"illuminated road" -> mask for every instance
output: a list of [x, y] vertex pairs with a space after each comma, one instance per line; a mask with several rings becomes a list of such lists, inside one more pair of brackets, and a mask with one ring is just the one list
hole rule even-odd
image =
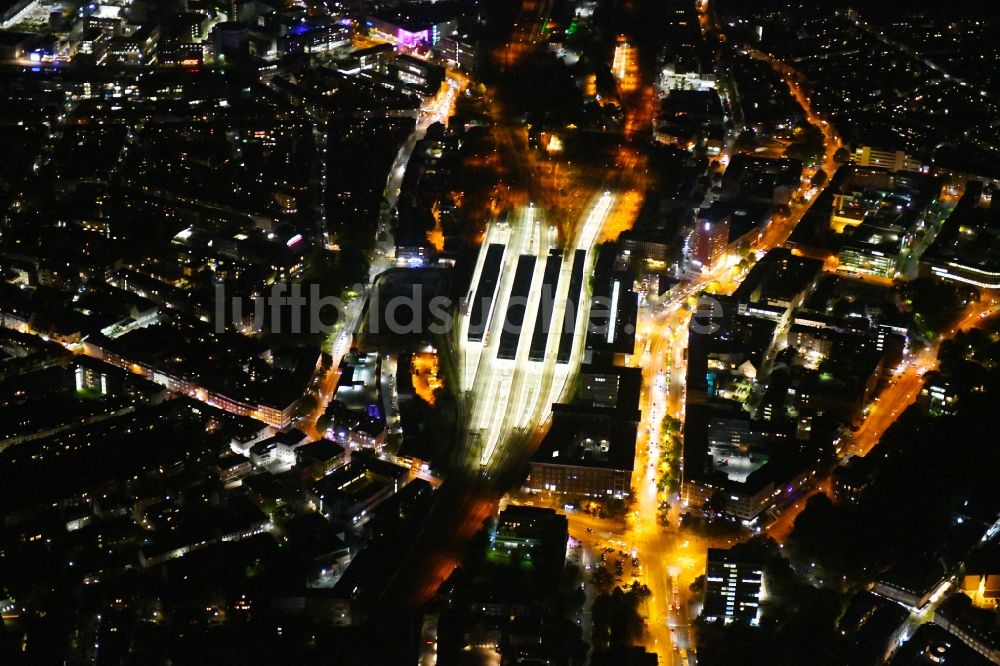
[[766, 534], [780, 544], [785, 543], [793, 528], [796, 519], [813, 496], [821, 493], [831, 495], [832, 480], [828, 477], [818, 483], [800, 497], [790, 506], [783, 510], [777, 519], [766, 528]]
[[[744, 276], [735, 265], [740, 257], [730, 257], [711, 273], [694, 278], [679, 286], [664, 302], [655, 302], [641, 309], [637, 329], [637, 356], [634, 363], [643, 368], [643, 390], [641, 404], [644, 421], [640, 429], [633, 487], [636, 504], [621, 539], [637, 552], [644, 566], [644, 581], [653, 593], [647, 603], [647, 650], [657, 653], [660, 664], [672, 664], [677, 661], [678, 648], [693, 649], [692, 638], [688, 630], [689, 586], [704, 570], [709, 544], [690, 535], [679, 535], [675, 527], [662, 527], [658, 524], [661, 503], [672, 499], [657, 491], [659, 448], [664, 442], [662, 425], [665, 414], [682, 421], [684, 414], [687, 339], [691, 304], [700, 292], [732, 293]], [[766, 228], [754, 250], [765, 251], [784, 243], [818, 194], [808, 186], [813, 172], [807, 172], [796, 198], [804, 203], [793, 206], [789, 214], [776, 216]], [[836, 169], [832, 158], [842, 144], [835, 131], [813, 113], [808, 101], [789, 71], [781, 70], [793, 97], [801, 106], [809, 122], [817, 126], [823, 134], [825, 145], [823, 166], [830, 175]], [[708, 1], [700, 0], [696, 5], [703, 30], [712, 30]], [[677, 525], [678, 507], [675, 502], [670, 514], [671, 526]], [[778, 63], [768, 60], [777, 69]]]
[[881, 391], [863, 423], [853, 435], [850, 450], [852, 455], [865, 456], [877, 444], [886, 430], [907, 407], [914, 402], [923, 384], [926, 371], [937, 369], [937, 353], [943, 340], [951, 338], [959, 331], [978, 327], [991, 318], [1000, 310], [1000, 304], [991, 296], [984, 295], [980, 300], [969, 305], [957, 324], [939, 338], [933, 346], [906, 360], [905, 370], [896, 377], [891, 384]]

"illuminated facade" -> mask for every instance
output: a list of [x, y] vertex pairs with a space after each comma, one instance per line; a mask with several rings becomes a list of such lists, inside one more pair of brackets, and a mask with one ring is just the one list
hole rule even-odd
[[[227, 395], [221, 392], [207, 389], [199, 385], [195, 379], [172, 374], [143, 363], [136, 363], [120, 355], [99, 346], [89, 340], [83, 343], [84, 352], [88, 355], [125, 369], [163, 386], [173, 393], [183, 394], [227, 412], [256, 419], [278, 428], [285, 428], [291, 424], [298, 400], [293, 401], [286, 405], [277, 405], [258, 402], [248, 398]], [[319, 358], [315, 366], [319, 366]]]
[[382, 17], [370, 16], [365, 20], [365, 25], [374, 35], [388, 40], [409, 48], [414, 48], [420, 46], [432, 47], [437, 45], [443, 37], [449, 37], [457, 31], [457, 24], [455, 18], [431, 16], [424, 17], [391, 15]]
[[723, 256], [729, 240], [730, 215], [715, 216], [710, 214], [710, 209], [703, 209], [700, 213], [688, 241], [688, 252], [689, 264], [692, 270], [709, 272]]
[[928, 168], [915, 158], [902, 151], [891, 151], [874, 148], [870, 146], [859, 146], [855, 150], [851, 157], [857, 165], [865, 167], [881, 167], [893, 172], [902, 171], [927, 172]]
[[755, 625], [759, 622], [760, 608], [764, 583], [762, 564], [755, 562], [743, 561], [729, 550], [717, 549], [708, 549], [705, 601], [702, 616], [709, 621], [721, 620], [727, 623], [739, 621]]

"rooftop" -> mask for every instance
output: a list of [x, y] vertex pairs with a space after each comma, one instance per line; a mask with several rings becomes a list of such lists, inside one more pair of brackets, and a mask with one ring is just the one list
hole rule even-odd
[[634, 466], [637, 426], [635, 422], [629, 422], [617, 417], [613, 409], [584, 406], [554, 404], [552, 425], [532, 459], [536, 463], [628, 470], [632, 470]]

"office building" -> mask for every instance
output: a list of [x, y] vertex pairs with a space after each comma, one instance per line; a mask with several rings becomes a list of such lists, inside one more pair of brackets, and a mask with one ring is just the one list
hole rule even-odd
[[851, 156], [853, 161], [858, 165], [864, 167], [878, 167], [887, 169], [892, 172], [904, 171], [917, 172], [927, 172], [927, 167], [920, 160], [901, 151], [884, 150], [864, 145], [856, 147]]
[[568, 524], [566, 516], [558, 513], [553, 509], [549, 508], [511, 505], [499, 513], [496, 530], [494, 536], [494, 542], [497, 546], [509, 548], [523, 548], [530, 551], [550, 547], [562, 548], [564, 554], [568, 536]]
[[740, 622], [748, 623], [755, 626], [759, 622], [761, 601], [764, 587], [763, 568], [761, 563], [734, 555], [732, 550], [718, 549], [708, 549], [705, 598], [702, 615], [707, 621]]

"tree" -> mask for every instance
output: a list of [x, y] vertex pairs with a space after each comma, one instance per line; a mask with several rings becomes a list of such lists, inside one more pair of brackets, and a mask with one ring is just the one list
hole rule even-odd
[[319, 407], [319, 400], [313, 393], [306, 393], [300, 400], [295, 409], [296, 415], [300, 417], [308, 416], [310, 414]]
[[755, 133], [749, 130], [744, 130], [736, 137], [734, 144], [734, 150], [741, 152], [753, 152], [757, 145], [757, 142]]
[[824, 155], [824, 149], [822, 143], [806, 142], [802, 142], [789, 145], [785, 152], [786, 157], [799, 160], [805, 164], [810, 165], [818, 164], [822, 159]]
[[817, 164], [822, 161], [825, 154], [825, 144], [823, 134], [814, 125], [804, 124], [793, 129], [794, 142], [786, 148], [786, 157], [797, 159], [808, 165]]
[[319, 432], [323, 433], [332, 426], [333, 422], [333, 418], [329, 411], [326, 411], [318, 417], [317, 421], [315, 426]]
[[900, 289], [902, 299], [912, 318], [911, 330], [916, 335], [931, 339], [955, 323], [964, 307], [969, 303], [979, 299], [979, 292], [974, 288], [940, 282], [926, 278], [919, 278], [903, 284]]
[[593, 644], [596, 651], [618, 646], [632, 646], [641, 640], [643, 631], [643, 620], [638, 611], [639, 606], [651, 593], [648, 587], [634, 583], [627, 591], [617, 587], [608, 594], [603, 594], [596, 599], [592, 606], [593, 630]]
[[720, 514], [724, 512], [726, 505], [726, 495], [720, 490], [715, 490], [704, 506], [706, 513]]
[[625, 515], [629, 508], [629, 504], [625, 499], [612, 497], [605, 500], [604, 504], [601, 510], [602, 517], [619, 518]]

